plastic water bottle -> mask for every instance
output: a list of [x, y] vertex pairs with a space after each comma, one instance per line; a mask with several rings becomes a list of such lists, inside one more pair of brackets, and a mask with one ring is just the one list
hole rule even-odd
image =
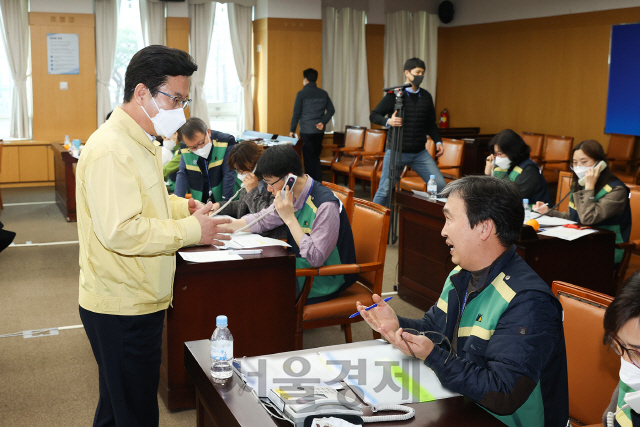
[[427, 192], [429, 196], [429, 200], [431, 200], [435, 201], [437, 198], [437, 184], [435, 179], [435, 175], [430, 175], [430, 178], [427, 184]]
[[211, 374], [214, 379], [224, 379], [229, 378], [232, 374], [232, 368], [231, 364], [233, 359], [233, 339], [232, 335], [227, 327], [228, 323], [227, 316], [221, 315], [216, 317], [216, 328], [211, 338]]
[[526, 220], [527, 219], [528, 219], [530, 215], [529, 200], [527, 199], [523, 199], [524, 216]]
[[65, 149], [69, 150], [71, 147], [71, 141], [68, 135], [65, 135], [64, 142], [63, 146], [64, 144]]

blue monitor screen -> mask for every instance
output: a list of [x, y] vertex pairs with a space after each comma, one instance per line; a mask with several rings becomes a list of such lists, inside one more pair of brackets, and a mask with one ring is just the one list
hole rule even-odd
[[607, 111], [605, 132], [632, 135], [640, 135], [640, 24], [612, 25], [610, 56], [609, 79]]

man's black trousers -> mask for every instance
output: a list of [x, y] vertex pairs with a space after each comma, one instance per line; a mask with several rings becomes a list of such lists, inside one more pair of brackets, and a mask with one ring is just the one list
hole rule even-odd
[[322, 151], [322, 142], [324, 137], [324, 133], [304, 134], [301, 133], [300, 135], [304, 143], [302, 150], [304, 162], [305, 173], [318, 182], [322, 182], [322, 177], [320, 161], [320, 155]]
[[93, 423], [93, 427], [114, 426], [159, 426], [159, 411], [157, 397], [161, 359], [161, 346], [165, 310], [150, 314], [134, 316], [111, 315], [92, 312], [79, 307], [80, 315], [99, 368], [99, 391], [100, 395]]

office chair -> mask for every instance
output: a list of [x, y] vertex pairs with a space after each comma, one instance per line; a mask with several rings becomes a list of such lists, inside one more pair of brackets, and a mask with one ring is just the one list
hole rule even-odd
[[[372, 293], [381, 294], [390, 216], [390, 209], [355, 197], [352, 226], [356, 253], [356, 264], [347, 264], [300, 269], [296, 270], [296, 277], [306, 277], [303, 289], [296, 303], [297, 318], [295, 344], [297, 349], [303, 349], [303, 330], [340, 324], [344, 331], [347, 344], [352, 342], [351, 323], [363, 320], [361, 315], [351, 319], [348, 317], [356, 311], [356, 302], [359, 301], [366, 306], [373, 304]], [[315, 276], [322, 276], [358, 273], [357, 281], [333, 300], [305, 306]], [[380, 334], [374, 331], [373, 338], [380, 338]]]
[[322, 185], [323, 185], [331, 190], [342, 203], [343, 207], [346, 211], [350, 223], [352, 223], [353, 216], [354, 196], [354, 191], [336, 184], [324, 181], [323, 180]]
[[375, 178], [375, 173], [379, 164], [381, 165], [384, 159], [386, 138], [387, 134], [386, 130], [380, 129], [367, 129], [365, 133], [363, 152], [354, 152], [356, 156], [356, 160], [351, 170], [349, 177], [349, 188], [355, 190], [355, 178], [362, 180], [363, 192], [366, 188], [366, 181], [370, 182], [371, 188], [371, 198], [372, 200], [377, 189], [377, 182]]
[[363, 146], [366, 127], [347, 126], [345, 133], [345, 145], [341, 148], [334, 148], [334, 158], [331, 165], [331, 182], [335, 184], [336, 175], [343, 175], [349, 178], [353, 164], [357, 158], [354, 156], [354, 152], [361, 151]]

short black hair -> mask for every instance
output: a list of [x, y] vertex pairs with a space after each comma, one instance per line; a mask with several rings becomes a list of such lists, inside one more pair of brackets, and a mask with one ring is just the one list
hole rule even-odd
[[470, 227], [474, 228], [477, 224], [490, 219], [494, 222], [496, 230], [496, 236], [504, 247], [508, 247], [518, 239], [524, 220], [524, 211], [521, 194], [515, 183], [491, 176], [467, 176], [451, 182], [442, 190], [441, 197], [448, 197], [454, 195], [462, 198], [465, 204], [466, 212]]
[[318, 77], [318, 71], [312, 68], [309, 68], [303, 71], [303, 73], [304, 78], [305, 78], [310, 82], [316, 82]]
[[418, 58], [413, 57], [407, 60], [404, 65], [404, 70], [406, 71], [410, 71], [414, 69], [415, 68], [421, 68], [425, 70], [426, 70], [426, 66], [424, 61]]
[[262, 179], [266, 176], [278, 177], [279, 178], [291, 173], [299, 177], [303, 175], [301, 160], [296, 152], [290, 144], [285, 144], [267, 148], [257, 162], [255, 174], [258, 179]]
[[150, 92], [151, 96], [155, 96], [158, 92], [159, 87], [166, 83], [168, 76], [191, 76], [198, 68], [192, 57], [187, 53], [181, 50], [160, 45], [151, 45], [142, 49], [135, 54], [128, 65], [125, 73], [124, 104], [130, 101], [136, 86], [141, 83], [145, 85]]
[[204, 121], [199, 118], [195, 117], [190, 117], [182, 127], [178, 131], [178, 136], [179, 140], [184, 141], [185, 138], [191, 140], [195, 137], [195, 133], [198, 132], [206, 134], [208, 130], [208, 127]]
[[610, 336], [616, 336], [619, 330], [629, 321], [633, 319], [640, 320], [640, 271], [636, 272], [626, 281], [618, 292], [615, 298], [608, 307], [605, 312], [604, 319], [604, 324], [605, 334], [604, 341], [606, 345]]
[[495, 154], [495, 146], [497, 145], [501, 152], [503, 152], [508, 157], [511, 162], [511, 166], [516, 166], [530, 157], [531, 148], [527, 145], [519, 134], [510, 129], [504, 129], [494, 136], [489, 143], [490, 151]]

